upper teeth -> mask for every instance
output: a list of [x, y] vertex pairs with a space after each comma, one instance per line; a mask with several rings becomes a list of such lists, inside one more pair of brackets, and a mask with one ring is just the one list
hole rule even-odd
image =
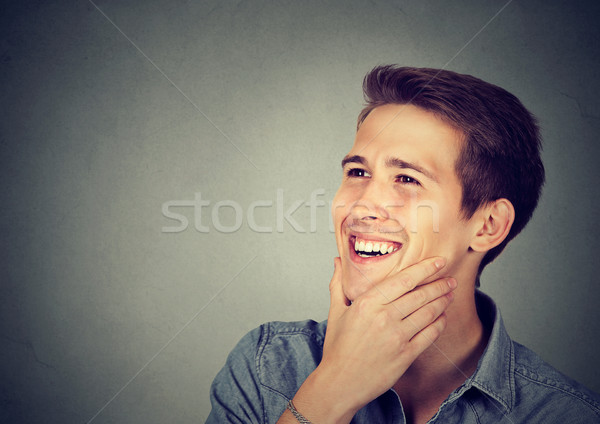
[[358, 237], [355, 241], [355, 252], [364, 252], [368, 253], [377, 252], [381, 255], [387, 254], [399, 249], [392, 243], [382, 242], [359, 240]]

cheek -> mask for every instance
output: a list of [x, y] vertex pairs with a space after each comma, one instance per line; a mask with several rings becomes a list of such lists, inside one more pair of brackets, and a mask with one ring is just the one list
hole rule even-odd
[[466, 225], [465, 221], [461, 220], [455, 213], [455, 211], [447, 211], [444, 215], [444, 211], [440, 211], [440, 215], [439, 220], [434, 219], [428, 223], [426, 231], [429, 231], [429, 236], [425, 237], [427, 246], [436, 254], [440, 254], [445, 256], [449, 259], [458, 255], [462, 254], [468, 250], [469, 240], [469, 230]]
[[428, 199], [415, 199], [409, 203], [408, 212], [409, 226], [408, 230], [412, 233], [418, 233], [435, 237], [441, 237], [454, 231], [459, 227], [462, 222], [459, 215], [460, 207], [453, 199], [443, 198], [438, 200]]
[[336, 232], [339, 228], [339, 225], [349, 214], [352, 201], [350, 197], [350, 193], [346, 189], [345, 191], [341, 186], [336, 193], [332, 202], [331, 211], [334, 223], [336, 223]]
[[441, 255], [450, 258], [465, 251], [468, 247], [468, 238], [469, 232], [465, 222], [461, 219], [458, 206], [453, 202], [422, 202], [419, 206], [412, 209], [409, 230], [412, 246], [411, 253], [415, 255], [418, 250], [423, 258], [437, 255]]
[[334, 226], [334, 230], [337, 234], [339, 227], [340, 221], [342, 217], [344, 208], [344, 203], [341, 199], [339, 192], [335, 196], [332, 202], [331, 207], [331, 215], [333, 220]]
[[348, 200], [345, 195], [345, 192], [340, 188], [334, 197], [331, 207], [332, 220], [333, 224], [333, 228], [336, 240], [337, 248], [338, 246], [338, 252], [340, 256], [343, 254], [343, 249], [344, 247], [342, 243], [344, 243], [342, 235], [342, 225], [344, 221], [348, 216]]
[[423, 236], [431, 234], [435, 235], [440, 232], [440, 227], [442, 216], [438, 203], [426, 201], [411, 205], [409, 209], [409, 232], [423, 235]]

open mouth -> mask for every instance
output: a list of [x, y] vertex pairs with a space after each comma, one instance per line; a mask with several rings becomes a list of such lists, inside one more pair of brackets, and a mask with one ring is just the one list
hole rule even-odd
[[354, 236], [350, 236], [350, 245], [354, 247], [354, 250], [357, 255], [363, 258], [370, 258], [388, 255], [400, 249], [402, 245], [401, 243], [386, 241], [364, 239]]

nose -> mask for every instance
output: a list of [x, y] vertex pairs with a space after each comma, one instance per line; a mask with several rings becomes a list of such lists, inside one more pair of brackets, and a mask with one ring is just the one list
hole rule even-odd
[[350, 214], [353, 219], [367, 222], [385, 221], [391, 217], [388, 209], [391, 204], [392, 196], [387, 192], [388, 188], [384, 184], [372, 179], [362, 190], [362, 192], [351, 208]]

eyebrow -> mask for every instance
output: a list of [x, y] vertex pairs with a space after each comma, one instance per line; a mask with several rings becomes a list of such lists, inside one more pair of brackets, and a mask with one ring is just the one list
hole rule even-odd
[[358, 163], [364, 165], [366, 165], [367, 160], [363, 157], [358, 155], [348, 156], [347, 154], [342, 160], [341, 164], [342, 168], [347, 164], [350, 163]]
[[[440, 182], [435, 175], [426, 169], [416, 164], [399, 159], [400, 158], [388, 157], [385, 162], [386, 167], [405, 169], [411, 169], [424, 175], [428, 178], [436, 182]], [[358, 163], [363, 165], [367, 165], [367, 161], [365, 157], [358, 155], [353, 155], [351, 156], [345, 156], [341, 162], [342, 168], [349, 163]]]

